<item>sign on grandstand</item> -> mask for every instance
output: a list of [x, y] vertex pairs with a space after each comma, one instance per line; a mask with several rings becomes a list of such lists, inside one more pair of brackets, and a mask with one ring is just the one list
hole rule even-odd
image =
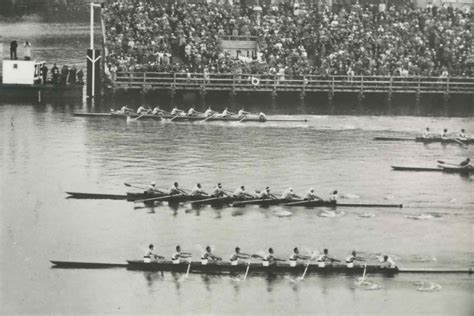
[[257, 42], [254, 37], [240, 36], [229, 36], [227, 37], [222, 37], [220, 40], [220, 44], [223, 51], [228, 53], [235, 58], [243, 57], [246, 58], [252, 58], [257, 56], [258, 48]]

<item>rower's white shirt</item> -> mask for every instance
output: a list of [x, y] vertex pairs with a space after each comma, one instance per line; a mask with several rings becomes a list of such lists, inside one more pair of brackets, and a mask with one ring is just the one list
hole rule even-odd
[[139, 114], [144, 111], [146, 111], [146, 109], [142, 106], [140, 106], [137, 110], [137, 114]]
[[319, 255], [317, 259], [317, 261], [326, 261], [328, 259], [328, 255], [327, 255], [323, 253]]
[[459, 135], [460, 138], [466, 138], [466, 134], [462, 132], [460, 132]]
[[238, 111], [238, 116], [241, 117], [249, 113], [247, 113], [247, 112], [241, 109], [241, 110]]
[[350, 263], [355, 261], [354, 259], [356, 258], [352, 255], [350, 255], [345, 259], [347, 263]]
[[423, 137], [426, 138], [430, 137], [431, 135], [432, 134], [428, 131], [426, 131], [423, 133]]
[[188, 110], [187, 114], [190, 116], [195, 114], [196, 112], [194, 108], [192, 107]]
[[284, 191], [281, 197], [284, 199], [288, 199], [293, 197], [294, 195], [294, 191], [293, 191], [288, 190]]
[[176, 260], [180, 258], [181, 252], [176, 252], [176, 254], [175, 252], [171, 258], [173, 259], [171, 260]]
[[332, 201], [337, 201], [338, 195], [336, 194], [331, 194], [329, 200]]
[[268, 192], [265, 190], [261, 191], [258, 195], [257, 193], [258, 198], [262, 198], [261, 199], [265, 198], [269, 198], [270, 196], [270, 192]]
[[289, 260], [297, 260], [299, 255], [295, 253], [294, 252], [291, 256], [290, 254]]
[[224, 117], [229, 115], [229, 112], [226, 108], [222, 113], [221, 115]]
[[179, 187], [177, 187], [173, 185], [174, 186], [171, 186], [169, 191], [170, 195], [172, 193], [180, 192], [178, 188]]
[[213, 112], [209, 107], [204, 113], [206, 117], [208, 117], [212, 115]]
[[191, 194], [192, 195], [198, 195], [202, 193], [202, 188], [200, 188], [196, 186], [192, 189]]
[[145, 254], [145, 257], [153, 257], [155, 255], [153, 250], [149, 249], [148, 249]]
[[125, 106], [123, 106], [120, 111], [123, 113], [127, 112], [128, 110], [129, 109]]
[[213, 194], [215, 195], [219, 195], [223, 193], [223, 189], [218, 187], [217, 185], [213, 190]]
[[246, 192], [240, 188], [239, 188], [235, 190], [233, 194], [235, 196], [240, 196]]
[[442, 132], [441, 135], [442, 138], [447, 138], [448, 136], [447, 132]]
[[159, 107], [155, 107], [152, 112], [152, 114], [156, 115], [157, 114], [161, 112], [161, 109]]
[[306, 199], [311, 200], [316, 198], [316, 196], [313, 192], [309, 191], [309, 193], [308, 191], [305, 197]]

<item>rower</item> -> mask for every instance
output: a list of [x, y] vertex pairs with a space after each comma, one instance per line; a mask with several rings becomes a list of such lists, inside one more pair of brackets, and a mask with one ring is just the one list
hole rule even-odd
[[185, 112], [184, 111], [179, 109], [176, 106], [172, 109], [171, 114], [173, 116], [185, 116]]
[[144, 106], [140, 106], [137, 110], [137, 114], [143, 115], [144, 114], [150, 113], [152, 111], [151, 108], [147, 107], [149, 108], [145, 108]]
[[426, 128], [423, 134], [423, 138], [432, 138], [432, 137], [429, 127], [426, 127]]
[[159, 259], [161, 260], [165, 259], [163, 256], [157, 255], [154, 253], [154, 245], [152, 244], [150, 244], [147, 251], [145, 253], [144, 258], [144, 262], [146, 263], [150, 263]]
[[234, 266], [238, 265], [238, 259], [248, 259], [252, 256], [249, 254], [242, 253], [241, 254], [239, 246], [235, 248], [235, 252], [230, 258], [230, 263], [233, 267]]
[[334, 192], [330, 194], [329, 201], [334, 202], [334, 203], [337, 202], [338, 196], [338, 191], [336, 190], [334, 191], [332, 191]]
[[188, 110], [187, 115], [190, 116], [195, 116], [202, 113], [199, 113], [201, 112], [196, 111], [194, 107], [192, 107]]
[[195, 187], [191, 190], [191, 195], [199, 197], [199, 196], [208, 195], [207, 193], [203, 191], [200, 183], [197, 183]]
[[246, 187], [242, 186], [241, 187], [234, 191], [233, 195], [232, 196], [237, 199], [247, 198], [251, 198], [253, 197], [249, 194], [245, 192], [245, 188]]
[[448, 137], [448, 129], [444, 129], [442, 133], [441, 134], [441, 138], [443, 139], [447, 139]]
[[249, 114], [251, 114], [243, 109], [245, 108], [243, 108], [239, 110], [238, 113], [238, 117], [241, 118], [248, 115]]
[[222, 188], [222, 184], [220, 183], [219, 183], [214, 187], [213, 191], [212, 196], [217, 198], [220, 197], [227, 196], [227, 195]]
[[259, 120], [263, 122], [267, 121], [267, 119], [266, 115], [262, 112], [260, 112], [259, 115]]
[[223, 259], [219, 257], [214, 255], [210, 246], [208, 246], [206, 247], [206, 251], [201, 257], [201, 262], [204, 266], [205, 265], [207, 264], [209, 260], [214, 261], [220, 261]]
[[381, 268], [395, 268], [397, 267], [395, 262], [394, 262], [392, 258], [391, 258], [387, 255], [383, 255], [385, 256], [379, 257], [379, 259]]
[[461, 129], [461, 131], [459, 133], [458, 138], [462, 140], [466, 140], [470, 138], [465, 134], [465, 129]]
[[169, 195], [176, 195], [185, 193], [182, 191], [184, 190], [179, 189], [178, 186], [179, 186], [177, 182], [175, 182], [171, 187], [169, 191]]
[[314, 189], [315, 188], [311, 188], [307, 193], [308, 194], [306, 194], [304, 199], [309, 201], [316, 200], [321, 200], [323, 199], [316, 195], [315, 196]]
[[155, 115], [161, 115], [165, 114], [165, 111], [159, 108], [161, 107], [157, 106], [153, 109], [152, 114]]
[[276, 199], [278, 198], [274, 195], [270, 193], [270, 187], [266, 187], [265, 190], [262, 191], [257, 193], [257, 198], [262, 199]]
[[346, 258], [346, 264], [348, 268], [353, 268], [354, 266], [354, 262], [357, 261], [366, 261], [365, 258], [361, 257], [358, 257], [356, 251], [354, 251], [356, 250], [352, 251], [351, 255]]
[[235, 115], [235, 113], [228, 111], [228, 110], [227, 106], [222, 113], [219, 115], [224, 118], [225, 117], [230, 117], [231, 115]]
[[133, 112], [133, 110], [129, 108], [125, 105], [126, 106], [123, 106], [120, 110], [120, 112], [124, 114], [129, 114], [127, 113]]
[[459, 164], [462, 168], [470, 168], [474, 167], [470, 164], [470, 158], [467, 158]]
[[192, 256], [191, 253], [182, 252], [181, 249], [180, 245], [177, 245], [176, 247], [176, 251], [171, 258], [173, 264], [179, 264], [180, 260], [179, 259], [181, 258], [186, 259], [184, 258], [189, 258]]
[[324, 266], [328, 263], [336, 262], [340, 262], [340, 260], [329, 257], [328, 251], [327, 247], [326, 249], [324, 249], [322, 254], [318, 257], [317, 262], [318, 260], [318, 266], [321, 268], [326, 267]]
[[296, 199], [300, 199], [300, 197], [294, 193], [294, 192], [293, 188], [289, 188], [285, 191], [284, 191], [281, 197], [283, 199], [289, 200]]
[[150, 186], [146, 189], [145, 193], [151, 194], [156, 193], [162, 193], [161, 191], [156, 188], [156, 185], [154, 181], [152, 182], [151, 182]]
[[204, 112], [204, 116], [206, 117], [210, 117], [214, 115], [215, 113], [216, 112], [212, 110], [211, 107], [207, 107], [209, 108]]
[[311, 258], [311, 256], [307, 256], [299, 254], [299, 250], [296, 246], [293, 250], [293, 254], [289, 257], [290, 266], [293, 267], [295, 267], [299, 259], [302, 260], [307, 260]]
[[257, 257], [262, 259], [262, 264], [263, 266], [267, 266], [276, 265], [277, 261], [285, 261], [285, 260], [277, 258], [274, 254], [274, 252], [272, 248], [269, 248], [268, 250], [268, 254], [267, 254], [264, 256], [263, 257], [257, 254], [253, 255], [253, 257]]

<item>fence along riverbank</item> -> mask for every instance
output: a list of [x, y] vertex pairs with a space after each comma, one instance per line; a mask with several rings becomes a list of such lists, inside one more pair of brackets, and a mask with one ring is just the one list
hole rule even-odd
[[114, 91], [140, 90], [145, 91], [167, 90], [172, 96], [178, 91], [194, 91], [204, 95], [208, 92], [213, 91], [229, 92], [232, 96], [240, 92], [255, 93], [269, 93], [275, 98], [281, 92], [289, 92], [298, 93], [302, 100], [309, 93], [327, 93], [330, 101], [336, 93], [356, 93], [359, 98], [363, 98], [365, 94], [382, 93], [386, 95], [389, 102], [394, 94], [414, 94], [418, 103], [422, 94], [440, 94], [447, 101], [451, 95], [464, 95], [471, 96], [471, 101], [474, 97], [474, 78], [468, 77], [453, 77], [449, 78], [429, 77], [405, 77], [363, 76], [323, 76], [311, 75], [300, 77], [288, 78], [277, 75], [231, 74], [175, 73], [153, 72], [117, 72], [112, 83]]

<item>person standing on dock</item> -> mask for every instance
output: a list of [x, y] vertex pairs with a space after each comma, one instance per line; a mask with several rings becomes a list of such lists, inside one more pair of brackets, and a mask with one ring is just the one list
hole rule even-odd
[[67, 80], [69, 84], [75, 84], [77, 80], [77, 70], [75, 66], [73, 64], [69, 72], [69, 75], [68, 80]]
[[14, 41], [11, 41], [10, 46], [10, 56], [11, 60], [17, 60], [17, 51], [18, 43], [15, 39]]
[[52, 83], [54, 84], [58, 84], [59, 74], [59, 70], [56, 64], [55, 62], [51, 70], [52, 76]]
[[43, 66], [41, 68], [42, 84], [46, 84], [47, 82], [48, 66], [47, 68], [46, 64], [43, 64]]
[[31, 61], [31, 44], [27, 41], [25, 41], [24, 48], [24, 59], [29, 61], [30, 59]]

